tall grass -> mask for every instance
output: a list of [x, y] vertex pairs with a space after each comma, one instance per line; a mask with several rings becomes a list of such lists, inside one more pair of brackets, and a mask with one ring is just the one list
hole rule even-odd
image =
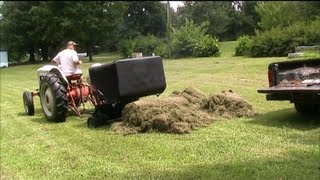
[[[22, 102], [22, 91], [27, 90], [35, 90], [39, 87], [36, 70], [44, 64], [17, 66], [1, 69], [0, 107], [1, 111], [1, 179], [174, 179], [319, 179], [319, 144], [320, 122], [317, 115], [302, 115], [297, 113], [289, 102], [276, 101], [272, 102], [266, 101], [264, 94], [258, 94], [257, 89], [267, 86], [267, 66], [270, 62], [288, 60], [284, 58], [255, 58], [233, 57], [235, 42], [221, 43], [222, 56], [218, 58], [192, 58], [175, 60], [169, 59], [163, 59], [167, 85], [165, 92], [158, 97], [152, 96], [144, 98], [160, 98], [168, 96], [174, 90], [183, 90], [188, 86], [193, 86], [201, 90], [207, 95], [231, 89], [252, 104], [257, 115], [252, 118], [237, 118], [225, 121], [216, 121], [208, 127], [197, 130], [185, 135], [180, 135], [157, 133], [148, 133], [125, 136], [113, 133], [108, 125], [92, 130], [87, 128], [86, 121], [94, 109], [88, 105], [86, 110], [82, 110], [85, 117], [81, 118], [70, 113], [65, 123], [51, 123], [46, 120], [42, 112], [38, 97], [34, 97], [35, 107], [35, 116], [29, 116], [25, 115]], [[84, 76], [88, 75], [87, 70], [93, 63], [98, 62], [102, 63], [114, 60], [118, 56], [108, 57], [94, 57], [95, 62], [89, 62], [86, 59], [83, 65]]]

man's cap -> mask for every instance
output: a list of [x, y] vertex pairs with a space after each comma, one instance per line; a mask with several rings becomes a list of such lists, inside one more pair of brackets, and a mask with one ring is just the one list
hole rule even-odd
[[79, 45], [73, 41], [68, 41], [67, 46], [74, 45]]

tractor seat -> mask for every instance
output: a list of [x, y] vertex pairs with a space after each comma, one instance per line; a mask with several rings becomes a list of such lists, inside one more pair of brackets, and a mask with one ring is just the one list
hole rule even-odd
[[82, 74], [73, 74], [65, 77], [67, 78], [67, 79], [70, 84], [72, 82], [70, 81], [74, 81], [77, 80], [78, 82], [82, 80]]

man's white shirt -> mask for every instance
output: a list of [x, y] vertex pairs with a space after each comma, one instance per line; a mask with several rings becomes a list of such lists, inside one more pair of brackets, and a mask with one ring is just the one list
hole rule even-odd
[[82, 74], [81, 68], [80, 70], [74, 63], [75, 62], [79, 61], [78, 56], [76, 51], [71, 49], [66, 49], [60, 52], [54, 57], [53, 61], [55, 61], [59, 66], [61, 70], [66, 76], [78, 73], [81, 74]]

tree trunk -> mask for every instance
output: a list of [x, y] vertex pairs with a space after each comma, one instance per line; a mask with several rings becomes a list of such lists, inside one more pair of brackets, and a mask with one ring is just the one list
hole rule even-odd
[[34, 48], [30, 48], [29, 51], [30, 56], [29, 57], [29, 61], [31, 62], [35, 62]]
[[41, 49], [42, 59], [44, 61], [48, 61], [48, 48], [45, 44]]
[[89, 57], [89, 61], [92, 62], [93, 60], [93, 52], [91, 47], [90, 46], [87, 50], [87, 54]]

